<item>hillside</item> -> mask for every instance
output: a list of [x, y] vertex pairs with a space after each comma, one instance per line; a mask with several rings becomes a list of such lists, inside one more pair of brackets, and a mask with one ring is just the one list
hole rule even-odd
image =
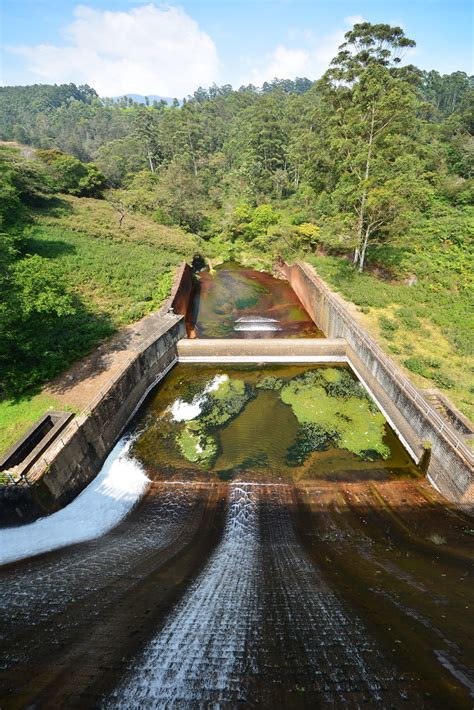
[[3, 377], [7, 376], [11, 394], [0, 402], [0, 454], [48, 408], [65, 408], [53, 395], [39, 392], [41, 386], [114, 333], [119, 328], [158, 308], [169, 293], [174, 271], [183, 259], [191, 260], [198, 246], [198, 239], [179, 230], [159, 225], [142, 215], [127, 215], [120, 229], [117, 214], [105, 200], [59, 195], [29, 213], [29, 222], [22, 233], [26, 264], [30, 258], [41, 258], [49, 273], [53, 274], [56, 284], [63, 284], [73, 307], [64, 313], [54, 314], [38, 313], [17, 323], [10, 350], [5, 353], [9, 364], [1, 370]]

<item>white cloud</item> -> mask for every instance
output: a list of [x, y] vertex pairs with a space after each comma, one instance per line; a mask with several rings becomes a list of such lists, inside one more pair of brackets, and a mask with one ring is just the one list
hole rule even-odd
[[[313, 32], [307, 31], [303, 37], [306, 42], [306, 47], [292, 48], [279, 44], [273, 51], [266, 55], [265, 61], [258, 67], [253, 67], [241, 83], [251, 83], [259, 85], [274, 78], [289, 79], [305, 76], [311, 79], [318, 79], [328, 67], [330, 62], [336, 55], [339, 47], [344, 41], [344, 35], [353, 25], [365, 21], [361, 15], [344, 17], [344, 27], [333, 32], [319, 37]], [[292, 36], [296, 36], [295, 31]]]
[[260, 68], [255, 68], [251, 71], [250, 82], [256, 85], [261, 85], [265, 81], [275, 78], [294, 78], [298, 76], [306, 76], [311, 67], [311, 59], [308, 52], [303, 49], [292, 49], [279, 45], [274, 51], [267, 55], [265, 64]]
[[207, 86], [218, 79], [219, 65], [216, 47], [210, 36], [200, 29], [198, 24], [180, 8], [148, 4], [123, 12], [101, 11], [82, 5], [75, 7], [73, 23], [64, 30], [66, 46], [44, 45], [15, 47], [11, 50], [28, 60], [28, 69], [44, 81], [56, 83], [70, 82], [91, 84], [101, 96], [114, 96], [126, 93], [155, 94], [166, 96], [181, 96], [194, 91], [200, 85]]

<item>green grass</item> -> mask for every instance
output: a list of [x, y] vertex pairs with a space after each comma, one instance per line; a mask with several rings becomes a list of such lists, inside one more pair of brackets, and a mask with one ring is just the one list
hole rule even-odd
[[[412, 233], [397, 247], [379, 249], [371, 259], [393, 269], [393, 278], [384, 280], [370, 273], [359, 274], [353, 270], [348, 260], [329, 256], [310, 256], [306, 258], [335, 291], [339, 291], [344, 298], [357, 306], [357, 318], [405, 370], [417, 386], [424, 388], [435, 386], [444, 391], [469, 418], [474, 419], [473, 377], [474, 365], [473, 249], [468, 234], [472, 220], [472, 210], [456, 211], [457, 226], [465, 236], [460, 237], [447, 217], [443, 220], [427, 220], [422, 240]], [[408, 274], [416, 274], [417, 282], [410, 287], [403, 282]], [[455, 219], [450, 211], [449, 219]]]
[[106, 314], [114, 326], [132, 322], [159, 307], [170, 291], [174, 271], [183, 259], [191, 260], [198, 248], [198, 240], [185, 232], [160, 225], [141, 215], [127, 215], [120, 230], [117, 216], [108, 203], [100, 200], [63, 196], [57, 208], [37, 213], [35, 223], [28, 231], [30, 251], [53, 260], [71, 288], [87, 305], [92, 312]]
[[[42, 416], [47, 410], [52, 409], [64, 410], [64, 404], [52, 397], [41, 393], [31, 397], [25, 397], [18, 400], [5, 400], [0, 402], [0, 454], [3, 453], [11, 447], [19, 437], [23, 435], [34, 422]], [[67, 409], [74, 412], [73, 407]]]
[[25, 228], [27, 253], [39, 255], [51, 261], [56, 273], [74, 299], [75, 313], [66, 316], [43, 318], [22, 328], [16, 343], [20, 344], [21, 335], [21, 356], [9, 360], [9, 383], [17, 383], [16, 391], [24, 392], [24, 397], [0, 401], [0, 452], [5, 451], [38, 418], [49, 408], [57, 406], [54, 399], [38, 393], [40, 386], [66, 369], [75, 361], [89, 352], [118, 328], [132, 322], [157, 309], [168, 295], [176, 269], [183, 259], [190, 261], [198, 249], [199, 239], [180, 230], [158, 225], [142, 215], [127, 215], [120, 230], [116, 213], [108, 203], [102, 200], [62, 196], [32, 214], [32, 223]]

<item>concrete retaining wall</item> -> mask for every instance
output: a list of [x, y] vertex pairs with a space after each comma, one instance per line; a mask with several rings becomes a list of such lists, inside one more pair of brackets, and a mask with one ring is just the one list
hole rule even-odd
[[67, 504], [96, 476], [110, 451], [120, 436], [124, 428], [148, 392], [177, 361], [176, 345], [179, 339], [185, 336], [184, 320], [182, 316], [161, 317], [155, 314], [149, 317], [147, 332], [154, 331], [147, 338], [137, 344], [131, 357], [114, 375], [106, 386], [84, 412], [74, 419], [28, 474], [30, 487], [11, 488], [0, 502], [0, 519], [4, 524], [14, 522], [13, 514], [17, 521], [26, 521], [53, 511]]
[[344, 338], [347, 342], [349, 363], [375, 394], [378, 389], [384, 392], [392, 404], [392, 410], [398, 412], [400, 424], [411, 441], [416, 455], [420, 455], [420, 442], [427, 442], [431, 447], [431, 455], [427, 471], [429, 479], [448, 499], [469, 505], [474, 504], [474, 456], [461, 439], [432, 407], [426, 401], [395, 364], [388, 358], [367, 333], [350, 315], [342, 298], [332, 292], [323, 280], [319, 278], [311, 266], [299, 262], [291, 266], [285, 265], [284, 270], [291, 285], [307, 310], [318, 326], [330, 338]]
[[166, 301], [160, 310], [160, 314], [164, 315], [172, 309], [175, 314], [186, 316], [189, 304], [193, 291], [193, 280], [192, 269], [186, 262], [182, 262], [175, 277], [170, 296]]

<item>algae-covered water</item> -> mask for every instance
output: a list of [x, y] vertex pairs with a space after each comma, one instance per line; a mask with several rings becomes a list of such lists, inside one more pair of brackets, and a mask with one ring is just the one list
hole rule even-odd
[[210, 338], [227, 338], [310, 337], [324, 337], [310, 318], [287, 281], [275, 278], [270, 274], [246, 268], [234, 263], [227, 263], [217, 267], [213, 272], [203, 271], [197, 275], [196, 289], [187, 316], [187, 328], [189, 337]]
[[380, 412], [350, 370], [343, 366], [294, 366], [280, 365], [260, 367], [244, 365], [230, 367], [177, 365], [151, 396], [135, 424], [136, 436], [132, 452], [144, 466], [148, 475], [157, 480], [257, 480], [272, 481], [311, 479], [354, 480], [417, 477], [418, 471]]

